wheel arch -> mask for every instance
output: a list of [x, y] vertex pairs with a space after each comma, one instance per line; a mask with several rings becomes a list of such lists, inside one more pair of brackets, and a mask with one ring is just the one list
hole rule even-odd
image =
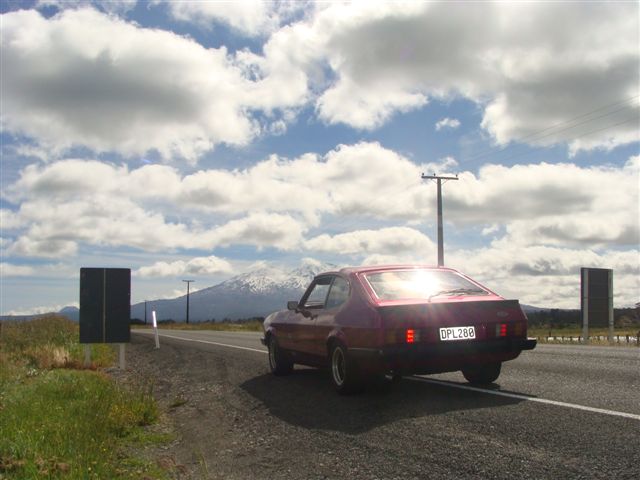
[[328, 334], [325, 344], [326, 344], [327, 356], [330, 356], [332, 347], [337, 343], [340, 343], [346, 347], [344, 348], [348, 348], [348, 344], [346, 336], [342, 330], [334, 329]]
[[276, 336], [276, 329], [273, 327], [271, 326], [265, 330], [264, 337], [266, 343], [268, 343], [272, 336]]

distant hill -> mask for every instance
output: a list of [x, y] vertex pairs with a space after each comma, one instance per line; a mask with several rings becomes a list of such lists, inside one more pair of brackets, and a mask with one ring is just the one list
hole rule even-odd
[[[274, 311], [286, 308], [287, 301], [299, 299], [315, 275], [322, 272], [336, 269], [336, 265], [308, 263], [291, 271], [274, 267], [265, 267], [233, 277], [217, 285], [189, 294], [190, 321], [221, 320], [228, 319], [232, 320], [244, 318], [263, 317]], [[183, 322], [186, 317], [186, 295], [173, 299], [147, 301], [147, 320], [151, 322], [151, 312], [155, 310], [158, 321], [170, 319]], [[144, 320], [145, 316], [145, 304], [142, 302], [131, 306], [131, 317]]]
[[75, 321], [79, 321], [79, 310], [77, 307], [71, 306], [67, 306], [58, 312], [60, 315], [65, 316], [71, 320]]
[[72, 306], [68, 306], [57, 312], [50, 312], [38, 314], [30, 315], [10, 315], [0, 316], [0, 321], [26, 321], [50, 315], [59, 315], [64, 316], [75, 322], [79, 322], [79, 308]]
[[523, 304], [521, 304], [522, 309], [527, 313], [532, 312], [547, 312], [551, 310], [548, 308], [544, 308]]

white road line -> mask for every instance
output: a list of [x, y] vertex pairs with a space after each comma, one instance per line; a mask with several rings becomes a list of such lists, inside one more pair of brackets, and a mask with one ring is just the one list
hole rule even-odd
[[[159, 337], [163, 337], [177, 339], [187, 341], [214, 345], [250, 351], [262, 353], [268, 353], [268, 351], [246, 347], [244, 347], [233, 345], [209, 341], [193, 339], [176, 336], [159, 333]], [[139, 331], [138, 333], [151, 333], [153, 332]]]
[[591, 407], [575, 404], [522, 395], [494, 390], [489, 390], [455, 383], [415, 376], [409, 378], [420, 381], [449, 387], [472, 391], [529, 401], [581, 410], [615, 416], [640, 420], [640, 415], [598, 408]]
[[[489, 390], [481, 388], [417, 376], [407, 377], [407, 378], [433, 384], [477, 392], [528, 401], [569, 408], [620, 417], [629, 418], [640, 421], [640, 415], [586, 406], [522, 395], [494, 390]], [[245, 350], [267, 354], [269, 351], [202, 340], [192, 339], [176, 336], [164, 334], [159, 334], [160, 336], [170, 338], [199, 343], [209, 344], [213, 345]], [[139, 331], [135, 333], [151, 333], [153, 332]]]

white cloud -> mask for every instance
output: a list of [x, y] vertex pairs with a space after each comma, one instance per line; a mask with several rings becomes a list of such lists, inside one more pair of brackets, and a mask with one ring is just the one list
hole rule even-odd
[[454, 157], [448, 156], [447, 157], [441, 158], [436, 163], [432, 164], [423, 165], [423, 170], [426, 172], [432, 171], [437, 171], [443, 174], [450, 172], [455, 168], [459, 166], [458, 161]]
[[[516, 140], [537, 144], [568, 143], [574, 152], [580, 149], [608, 148], [638, 140], [637, 118], [640, 108], [637, 69], [640, 53], [637, 48], [638, 28], [638, 5], [630, 3], [480, 3], [451, 6], [447, 3], [356, 2], [347, 4], [331, 3], [288, 34], [305, 41], [315, 61], [299, 65], [307, 71], [322, 63], [328, 64], [333, 75], [330, 79], [320, 77], [317, 107], [320, 118], [330, 123], [344, 123], [357, 128], [376, 128], [394, 114], [423, 106], [429, 98], [464, 97], [477, 103], [484, 111], [483, 126], [500, 145]], [[299, 42], [290, 41], [291, 49], [296, 49]], [[544, 129], [544, 135], [533, 135]]]
[[224, 1], [169, 1], [161, 0], [152, 3], [163, 3], [167, 5], [172, 16], [177, 20], [197, 24], [206, 28], [211, 28], [213, 22], [223, 23], [248, 36], [255, 36], [273, 31], [279, 25], [279, 17], [277, 9], [278, 3], [260, 0]]
[[159, 277], [178, 276], [187, 274], [192, 275], [213, 275], [223, 273], [230, 273], [232, 269], [231, 264], [225, 260], [215, 256], [197, 257], [187, 261], [181, 260], [170, 262], [157, 262], [152, 265], [139, 268], [135, 274], [141, 277]]
[[[304, 224], [289, 215], [267, 212], [256, 205], [256, 212], [242, 217], [220, 221], [218, 216], [189, 214], [194, 208], [182, 208], [184, 183], [172, 167], [145, 166], [130, 172], [126, 167], [93, 161], [68, 160], [46, 165], [33, 165], [24, 169], [19, 180], [3, 192], [3, 196], [20, 205], [17, 213], [11, 213], [12, 222], [23, 227], [17, 234], [18, 239], [7, 247], [8, 252], [15, 255], [57, 257], [74, 255], [80, 243], [117, 247], [126, 246], [149, 251], [184, 249], [207, 249], [238, 244], [253, 245], [259, 248], [270, 247], [291, 249], [298, 245], [305, 230]], [[233, 213], [243, 213], [235, 209]]]
[[460, 269], [506, 297], [519, 298], [521, 302], [537, 306], [552, 306], [558, 308], [579, 308], [580, 282], [580, 267], [609, 268], [614, 269], [614, 290], [616, 306], [632, 305], [636, 302], [640, 288], [640, 253], [637, 249], [624, 251], [561, 248], [541, 245], [522, 246], [499, 241], [490, 246], [472, 250], [452, 250], [445, 254], [447, 265]]
[[373, 129], [385, 123], [395, 114], [422, 107], [432, 98], [464, 97], [477, 103], [484, 111], [482, 126], [502, 145], [515, 140], [544, 145], [567, 142], [572, 153], [582, 149], [609, 148], [638, 140], [637, 117], [640, 109], [637, 69], [638, 6], [632, 3], [601, 4], [591, 3], [526, 4], [488, 3], [452, 6], [436, 2], [371, 2], [304, 4], [257, 2], [171, 2], [168, 8], [175, 17], [187, 21], [222, 22], [250, 36], [272, 33], [258, 54], [244, 49], [231, 54], [224, 48], [205, 48], [192, 39], [166, 31], [141, 27], [77, 3], [48, 19], [29, 9], [2, 15], [2, 129], [35, 139], [34, 152], [45, 150], [59, 154], [74, 146], [84, 146], [98, 152], [114, 151], [130, 157], [156, 150], [166, 159], [181, 157], [193, 162], [220, 143], [243, 147], [258, 134], [281, 134], [294, 119], [297, 109], [314, 102], [318, 117], [328, 123], [344, 123], [359, 129]]
[[134, 9], [138, 0], [38, 0], [35, 7], [39, 9], [46, 7], [54, 7], [59, 10], [85, 8], [93, 6], [105, 12], [113, 14], [123, 15]]
[[492, 224], [482, 229], [482, 232], [481, 232], [483, 236], [487, 236], [495, 233], [499, 231], [501, 225], [497, 224]]
[[[9, 243], [6, 250], [8, 254], [23, 257], [52, 258], [72, 257], [77, 253], [78, 246], [76, 241], [52, 238], [40, 238], [39, 234], [34, 235], [30, 232], [29, 236], [23, 236], [14, 241]], [[36, 238], [29, 238], [33, 235]]]
[[0, 276], [4, 277], [23, 276], [29, 276], [33, 275], [36, 271], [32, 267], [24, 265], [17, 265], [9, 263], [1, 262], [0, 265]]
[[[174, 299], [186, 296], [186, 288], [184, 289], [174, 289], [170, 290], [157, 294], [154, 293], [154, 299], [158, 300], [167, 299]], [[202, 289], [192, 283], [190, 287], [190, 294], [192, 294]]]
[[15, 212], [11, 210], [7, 209], [0, 209], [0, 227], [4, 233], [8, 230], [13, 230], [22, 226], [23, 223], [19, 215]]
[[[46, 165], [36, 164], [25, 167], [17, 181], [3, 192], [3, 197], [13, 202], [25, 202], [23, 209], [37, 200], [52, 202], [84, 201], [87, 196], [92, 196], [94, 201], [113, 196], [121, 202], [128, 200], [140, 206], [155, 207], [160, 205], [171, 210], [217, 212], [227, 215], [238, 215], [248, 211], [301, 213], [310, 224], [317, 223], [317, 213], [360, 213], [385, 217], [413, 217], [420, 213], [420, 205], [430, 204], [430, 194], [420, 179], [420, 168], [437, 168], [432, 165], [417, 166], [405, 158], [375, 143], [361, 143], [349, 146], [341, 146], [323, 156], [307, 154], [291, 160], [273, 156], [245, 170], [208, 169], [182, 176], [173, 166], [149, 165], [130, 170], [125, 166], [119, 166], [93, 160], [64, 160]], [[455, 164], [455, 160], [449, 158], [438, 161], [438, 167]], [[17, 222], [22, 217], [11, 214]]]
[[478, 177], [468, 172], [460, 174], [460, 180], [446, 190], [447, 217], [458, 223], [492, 225], [498, 223], [507, 225], [508, 237], [504, 240], [522, 245], [541, 244], [578, 244], [596, 246], [604, 244], [638, 245], [640, 214], [640, 201], [638, 189], [638, 169], [629, 161], [624, 168], [600, 167], [582, 167], [572, 164], [550, 164], [516, 165], [512, 167], [488, 165], [481, 169]]
[[74, 255], [80, 242], [91, 245], [116, 247], [125, 246], [152, 252], [181, 249], [210, 249], [239, 244], [255, 246], [259, 248], [273, 247], [285, 250], [295, 248], [300, 241], [304, 227], [290, 216], [275, 214], [254, 214], [219, 225], [202, 226], [197, 222], [169, 222], [162, 214], [151, 211], [146, 211], [129, 200], [110, 197], [103, 197], [85, 201], [73, 201], [60, 205], [52, 206], [37, 202], [24, 209], [24, 214], [32, 219], [32, 224], [24, 235], [7, 248], [11, 254], [31, 256], [60, 257]]
[[421, 183], [419, 167], [397, 154], [374, 143], [362, 143], [350, 146], [341, 146], [323, 156], [307, 154], [292, 160], [282, 159], [275, 156], [257, 164], [248, 170], [238, 171], [208, 170], [184, 177], [180, 197], [182, 203], [198, 208], [230, 213], [253, 210], [289, 211], [302, 213], [309, 224], [316, 224], [318, 214], [327, 213], [346, 215], [356, 215], [380, 216], [386, 218], [412, 218], [421, 211], [428, 202], [429, 194]]
[[[435, 222], [435, 185], [419, 178], [426, 165], [419, 166], [374, 142], [337, 147], [323, 156], [307, 154], [291, 160], [271, 157], [245, 170], [210, 169], [183, 176], [173, 167], [150, 165], [134, 169], [96, 161], [72, 160], [27, 166], [17, 181], [5, 189], [2, 196], [18, 207], [0, 212], [15, 241], [7, 246], [8, 251], [17, 255], [54, 257], [74, 254], [79, 244], [127, 246], [150, 251], [211, 248], [241, 244], [292, 250], [300, 247], [308, 228], [321, 228], [332, 219], [374, 219], [384, 222], [408, 222], [413, 225]], [[508, 167], [487, 165], [477, 175], [462, 171], [457, 182], [446, 184], [444, 198], [445, 220], [461, 227], [480, 226], [487, 234], [504, 230], [503, 242], [519, 245], [570, 245], [600, 248], [606, 245], [637, 246], [639, 233], [638, 160], [632, 157], [623, 168], [546, 163]], [[453, 159], [443, 159], [440, 164], [456, 165]]]
[[428, 101], [424, 94], [406, 92], [378, 85], [368, 88], [349, 79], [343, 79], [334, 87], [325, 92], [317, 101], [317, 107], [320, 118], [331, 124], [344, 123], [356, 128], [365, 129], [374, 129], [387, 122], [395, 112], [406, 112], [425, 105]]
[[444, 128], [455, 129], [457, 129], [460, 125], [461, 124], [459, 120], [454, 118], [445, 117], [437, 122], [435, 125], [435, 131], [439, 131]]
[[166, 31], [138, 27], [132, 23], [85, 8], [76, 10], [65, 10], [48, 20], [32, 9], [2, 14], [2, 127], [7, 131], [32, 137], [43, 148], [60, 153], [76, 145], [83, 145], [97, 151], [114, 151], [127, 155], [139, 155], [155, 149], [165, 158], [182, 157], [192, 162], [217, 144], [245, 145], [260, 129], [247, 111], [251, 108], [260, 108], [269, 97], [269, 108], [287, 107], [300, 101], [299, 94], [287, 88], [285, 95], [269, 95], [276, 86], [263, 77], [258, 84], [245, 78], [244, 67], [235, 63], [224, 47], [206, 49], [191, 39]]
[[640, 155], [636, 155], [629, 158], [629, 159], [625, 164], [625, 169], [627, 169], [631, 172], [635, 171], [636, 175], [640, 175]]
[[299, 222], [289, 215], [253, 213], [244, 218], [230, 221], [206, 234], [203, 239], [204, 246], [228, 246], [236, 244], [254, 245], [260, 249], [267, 247], [273, 247], [283, 250], [293, 250], [299, 246], [306, 228]]
[[414, 229], [406, 227], [391, 227], [378, 230], [361, 230], [333, 235], [323, 234], [305, 241], [305, 248], [318, 252], [328, 252], [345, 255], [354, 254], [362, 255], [375, 254], [394, 254], [399, 255], [409, 253], [419, 256], [430, 256], [435, 250], [435, 245], [427, 236]]

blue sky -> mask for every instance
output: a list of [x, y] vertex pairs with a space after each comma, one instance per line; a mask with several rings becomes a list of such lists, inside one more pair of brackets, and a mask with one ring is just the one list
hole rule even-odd
[[192, 287], [205, 288], [239, 273], [266, 266], [292, 268], [308, 261], [338, 264], [436, 263], [435, 183], [421, 180], [420, 173], [457, 174], [460, 180], [444, 185], [445, 263], [472, 276], [504, 296], [546, 307], [578, 308], [580, 267], [614, 268], [615, 306], [631, 306], [640, 300], [639, 140], [640, 136], [639, 19], [637, 2], [498, 3], [478, 2], [135, 2], [46, 1], [1, 3], [1, 87], [0, 310], [2, 314], [48, 311], [78, 303], [79, 268], [93, 266], [132, 268], [132, 302], [183, 295], [183, 277], [196, 280]]

